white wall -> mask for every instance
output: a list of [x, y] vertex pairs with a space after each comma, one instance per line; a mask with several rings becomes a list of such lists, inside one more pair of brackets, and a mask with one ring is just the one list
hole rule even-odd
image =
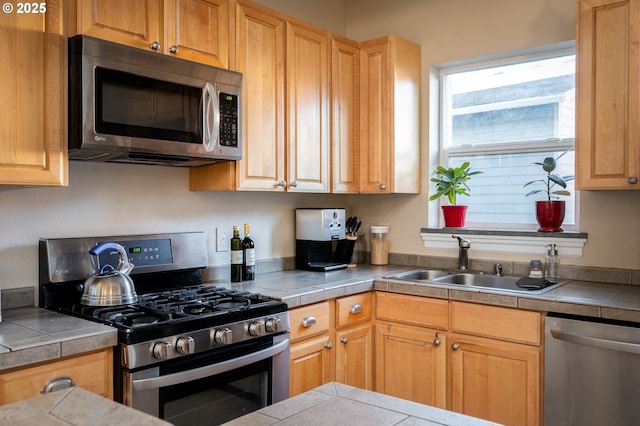
[[[230, 230], [232, 225], [250, 221], [259, 259], [294, 256], [294, 208], [299, 207], [348, 207], [348, 213], [357, 213], [365, 222], [365, 227], [376, 222], [390, 223], [391, 252], [427, 254], [419, 235], [420, 228], [427, 225], [427, 197], [429, 170], [423, 170], [423, 195], [355, 196], [222, 192], [188, 192], [188, 170], [134, 165], [70, 163], [70, 187], [49, 188], [0, 187], [0, 282], [3, 289], [37, 284], [37, 243], [40, 238], [161, 232], [206, 231], [210, 265], [228, 264], [228, 253], [215, 253], [215, 226], [223, 226]], [[422, 119], [423, 164], [428, 164], [429, 116], [429, 67], [433, 64], [567, 40], [574, 37], [574, 0], [352, 0], [348, 1], [286, 0], [261, 0], [262, 3], [323, 27], [359, 40], [395, 33], [422, 45], [423, 75]], [[640, 269], [640, 225], [636, 217], [640, 208], [640, 192], [592, 192], [581, 194], [582, 230], [590, 235], [583, 258], [569, 260], [572, 264]], [[348, 12], [348, 30], [344, 23]]]
[[[443, 254], [424, 249], [419, 234], [420, 227], [427, 227], [429, 210], [434, 210], [434, 203], [427, 202], [430, 157], [429, 146], [437, 142], [437, 128], [430, 126], [430, 99], [437, 95], [429, 89], [430, 72], [435, 65], [575, 40], [575, 0], [346, 0], [348, 4], [348, 37], [360, 41], [390, 34], [395, 34], [422, 45], [422, 88], [421, 121], [423, 178], [423, 194], [419, 196], [396, 195], [391, 197], [371, 196], [353, 196], [348, 200], [356, 213], [372, 222], [389, 222], [392, 226], [390, 233], [390, 251], [417, 254]], [[562, 262], [580, 265], [640, 269], [640, 221], [636, 218], [640, 208], [640, 191], [594, 191], [580, 193], [581, 231], [588, 233], [588, 241], [584, 249], [583, 257], [566, 259]], [[320, 13], [323, 3], [312, 0], [260, 0], [264, 4], [295, 16], [304, 4], [308, 10], [305, 15], [311, 19]], [[503, 254], [479, 255], [472, 250], [471, 257], [504, 258]], [[528, 260], [530, 256], [506, 256], [518, 260]], [[455, 250], [444, 254], [455, 256]]]

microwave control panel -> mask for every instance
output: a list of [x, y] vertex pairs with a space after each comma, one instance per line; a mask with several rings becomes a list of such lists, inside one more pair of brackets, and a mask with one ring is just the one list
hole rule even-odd
[[220, 92], [219, 94], [220, 116], [220, 133], [219, 137], [220, 145], [223, 146], [238, 147], [238, 97], [237, 95]]

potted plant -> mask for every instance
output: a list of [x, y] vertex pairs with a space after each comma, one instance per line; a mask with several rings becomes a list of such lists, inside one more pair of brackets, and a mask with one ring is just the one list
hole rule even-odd
[[473, 176], [482, 173], [481, 171], [470, 171], [470, 162], [465, 162], [458, 167], [453, 167], [445, 168], [439, 165], [430, 181], [436, 184], [436, 192], [428, 198], [431, 202], [445, 195], [450, 205], [442, 205], [442, 208], [445, 221], [445, 227], [450, 228], [455, 228], [464, 227], [466, 215], [467, 205], [457, 205], [457, 195], [464, 195], [469, 196], [470, 187], [466, 184]]
[[557, 157], [547, 157], [541, 162], [534, 162], [533, 164], [541, 166], [546, 175], [544, 178], [532, 180], [523, 185], [526, 187], [533, 184], [542, 184], [543, 188], [532, 190], [525, 195], [529, 196], [540, 193], [546, 193], [547, 200], [536, 201], [536, 218], [539, 225], [538, 232], [559, 232], [563, 231], [561, 226], [564, 219], [565, 211], [565, 201], [558, 199], [562, 196], [569, 196], [570, 192], [566, 190], [567, 182], [574, 179], [574, 175], [561, 176], [557, 174], [553, 173], [557, 167], [557, 161], [570, 150], [566, 150]]

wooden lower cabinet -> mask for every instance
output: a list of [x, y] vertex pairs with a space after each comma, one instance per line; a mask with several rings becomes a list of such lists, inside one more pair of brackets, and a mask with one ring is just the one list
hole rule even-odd
[[292, 344], [290, 350], [290, 397], [294, 396], [312, 389], [323, 384], [333, 381], [335, 376], [334, 367], [334, 351], [332, 350], [333, 344], [330, 339], [328, 332], [322, 335], [304, 340], [300, 342]]
[[400, 324], [378, 322], [375, 326], [376, 331], [375, 336], [375, 390], [381, 393], [441, 408], [446, 408], [446, 333], [437, 330]]
[[371, 324], [372, 312], [372, 293], [366, 292], [292, 309], [290, 313], [291, 327], [290, 397], [296, 395], [328, 382], [333, 381], [369, 390], [373, 389], [373, 329]]
[[537, 426], [540, 421], [540, 369], [541, 353], [540, 348], [459, 334], [450, 335], [451, 348], [449, 368], [450, 372], [450, 409], [457, 412], [507, 425]]
[[104, 350], [40, 364], [30, 367], [12, 369], [0, 374], [0, 405], [19, 401], [37, 396], [43, 388], [46, 382], [53, 378], [61, 376], [67, 376], [71, 377], [76, 386], [113, 400], [113, 356], [112, 347]]

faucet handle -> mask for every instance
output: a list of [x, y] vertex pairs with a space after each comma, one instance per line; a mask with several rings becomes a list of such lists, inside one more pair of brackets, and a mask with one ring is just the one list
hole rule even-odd
[[470, 248], [471, 241], [462, 237], [458, 235], [452, 235], [452, 238], [456, 238], [458, 239], [458, 243], [460, 248]]
[[496, 263], [495, 265], [494, 263], [494, 270], [493, 274], [496, 276], [502, 276], [503, 274], [503, 268], [501, 264], [500, 263]]

